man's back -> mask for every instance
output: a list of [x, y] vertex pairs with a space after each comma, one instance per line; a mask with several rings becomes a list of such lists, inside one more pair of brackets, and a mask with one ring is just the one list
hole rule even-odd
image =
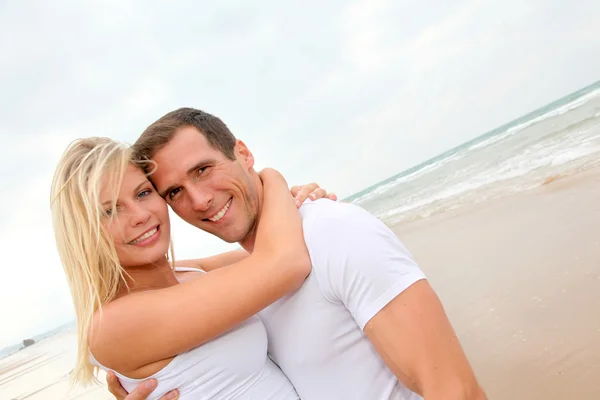
[[314, 269], [300, 290], [274, 303], [259, 314], [268, 331], [270, 355], [294, 384], [300, 396], [305, 400], [322, 399], [402, 399], [411, 400], [422, 398], [405, 388], [383, 362], [363, 332], [364, 325], [390, 301], [405, 289], [424, 276], [405, 248], [384, 224], [357, 206], [326, 201], [306, 202], [301, 208], [304, 233]]

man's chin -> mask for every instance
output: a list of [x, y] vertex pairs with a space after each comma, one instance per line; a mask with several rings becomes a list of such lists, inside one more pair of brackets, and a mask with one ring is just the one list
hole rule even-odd
[[245, 235], [241, 234], [237, 234], [229, 232], [223, 232], [205, 231], [228, 243], [236, 243], [241, 241], [244, 239]]
[[238, 237], [234, 238], [218, 236], [216, 236], [220, 239], [228, 243], [237, 243], [241, 241], [243, 239], [236, 238]]
[[196, 227], [228, 243], [242, 243], [250, 240], [254, 236], [252, 230], [246, 226], [238, 226], [234, 227], [230, 226], [219, 226], [211, 225], [211, 222], [204, 222], [199, 224], [195, 224]]

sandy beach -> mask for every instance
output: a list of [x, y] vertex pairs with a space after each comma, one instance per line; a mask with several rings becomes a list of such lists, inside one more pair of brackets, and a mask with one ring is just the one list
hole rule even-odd
[[[104, 386], [72, 387], [68, 376], [74, 366], [76, 353], [76, 336], [74, 332], [64, 332], [30, 346], [10, 356], [0, 360], [0, 399], [5, 400], [81, 400], [104, 400], [115, 399], [108, 392]], [[104, 373], [99, 376], [104, 382]]]
[[441, 299], [480, 380], [490, 399], [556, 400], [573, 399], [600, 399], [600, 277], [600, 210], [600, 169], [596, 169], [555, 180], [536, 189], [430, 218], [393, 227], [425, 271]]
[[[409, 248], [426, 273], [442, 300], [478, 376], [490, 399], [530, 400], [599, 399], [600, 395], [600, 251], [598, 228], [600, 224], [600, 169], [596, 169], [555, 180], [536, 189], [421, 220], [392, 227]], [[68, 374], [73, 366], [75, 354], [75, 337], [73, 333], [64, 333], [41, 342], [0, 361], [0, 399], [112, 399], [104, 387], [78, 388], [69, 391]]]

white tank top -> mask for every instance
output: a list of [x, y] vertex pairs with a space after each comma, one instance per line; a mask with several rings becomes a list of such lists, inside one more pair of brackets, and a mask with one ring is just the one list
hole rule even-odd
[[[200, 346], [178, 355], [166, 366], [156, 373], [144, 379], [134, 379], [115, 372], [123, 387], [130, 393], [145, 379], [154, 378], [158, 381], [158, 386], [148, 398], [148, 400], [156, 400], [172, 389], [179, 389], [181, 400], [189, 399], [216, 400], [220, 399], [295, 400], [299, 398], [293, 386], [284, 374], [271, 360], [267, 355], [267, 337], [265, 329], [261, 321], [257, 316], [253, 316], [235, 328]], [[177, 272], [204, 272], [193, 268], [175, 267]], [[90, 352], [90, 359], [93, 364], [106, 371], [110, 370], [98, 363]]]

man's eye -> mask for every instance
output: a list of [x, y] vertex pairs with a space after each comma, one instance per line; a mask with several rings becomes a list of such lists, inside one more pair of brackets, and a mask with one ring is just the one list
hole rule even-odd
[[181, 190], [181, 188], [177, 188], [173, 189], [170, 193], [169, 191], [168, 198], [172, 200], [176, 194], [180, 192]]
[[206, 172], [205, 171], [209, 169], [209, 167], [208, 166], [202, 167], [198, 168], [197, 173], [199, 175], [201, 175]]

